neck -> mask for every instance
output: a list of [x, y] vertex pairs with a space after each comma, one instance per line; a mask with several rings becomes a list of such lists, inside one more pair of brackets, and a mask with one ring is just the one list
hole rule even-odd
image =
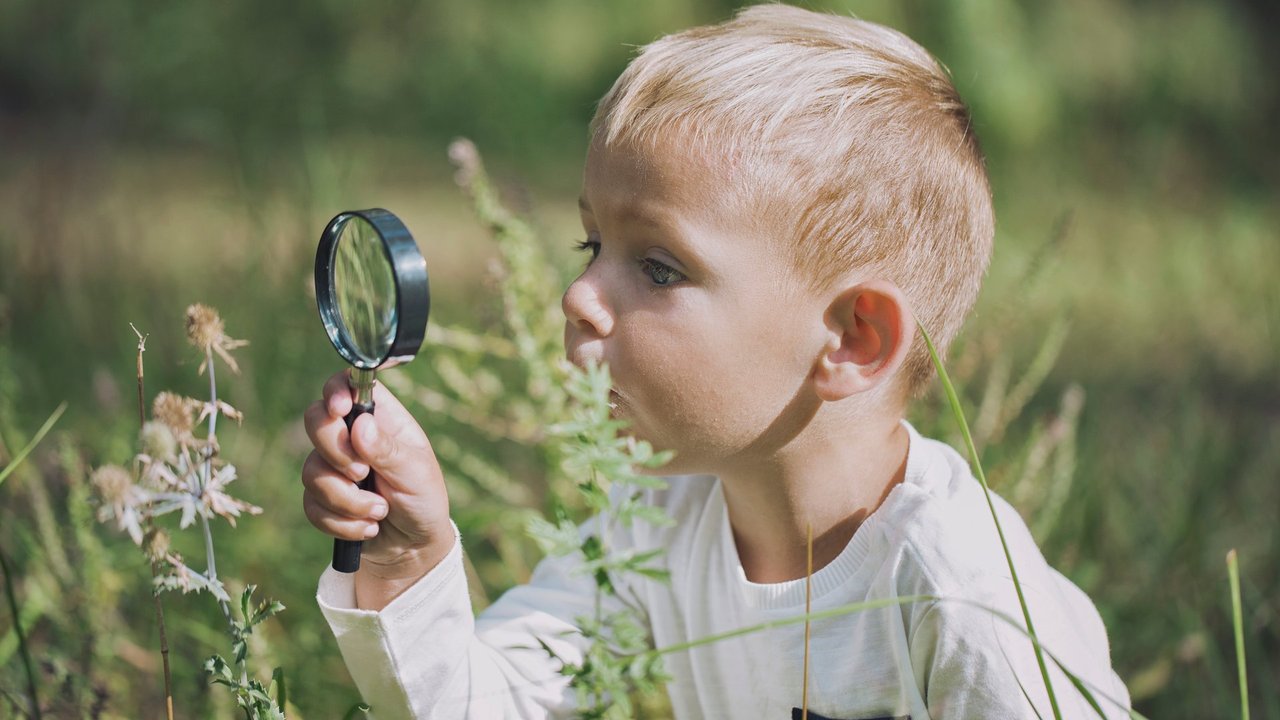
[[818, 418], [781, 450], [725, 470], [719, 474], [741, 564], [748, 579], [762, 584], [804, 578], [808, 567], [808, 536], [812, 530], [814, 572], [826, 566], [841, 553], [864, 520], [879, 507], [892, 489], [904, 479], [909, 434], [895, 417], [878, 423], [852, 422], [847, 417], [823, 422]]

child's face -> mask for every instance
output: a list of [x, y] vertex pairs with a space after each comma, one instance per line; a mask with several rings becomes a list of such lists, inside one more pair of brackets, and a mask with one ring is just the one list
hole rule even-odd
[[689, 153], [604, 147], [596, 142], [589, 151], [584, 176], [582, 220], [586, 236], [584, 245], [595, 257], [566, 291], [562, 303], [566, 317], [565, 344], [569, 358], [580, 365], [590, 359], [609, 363], [614, 381], [619, 416], [632, 421], [632, 433], [678, 455], [665, 472], [709, 472], [770, 455], [794, 436], [820, 404], [809, 390], [812, 368], [822, 349], [824, 307], [814, 293], [795, 288], [790, 262], [768, 238], [773, 226], [749, 208], [740, 212], [727, 191], [724, 170]]

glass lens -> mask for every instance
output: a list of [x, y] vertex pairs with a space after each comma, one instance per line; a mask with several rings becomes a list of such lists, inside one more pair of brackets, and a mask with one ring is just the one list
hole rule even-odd
[[396, 289], [393, 269], [381, 238], [369, 222], [358, 216], [351, 216], [341, 227], [335, 249], [331, 275], [332, 295], [336, 298], [340, 333], [350, 349], [361, 360], [360, 367], [373, 368], [387, 355], [394, 340], [397, 326]]

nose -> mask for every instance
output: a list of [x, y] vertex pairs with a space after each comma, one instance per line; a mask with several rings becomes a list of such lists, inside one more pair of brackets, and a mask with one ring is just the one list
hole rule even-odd
[[571, 283], [562, 297], [562, 308], [568, 324], [573, 329], [588, 336], [603, 337], [610, 335], [613, 328], [613, 315], [606, 303], [599, 286], [589, 270]]

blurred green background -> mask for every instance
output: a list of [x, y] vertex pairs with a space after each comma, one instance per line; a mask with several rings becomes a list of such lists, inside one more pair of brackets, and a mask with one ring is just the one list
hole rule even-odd
[[[269, 631], [263, 652], [289, 668], [298, 715], [336, 718], [358, 698], [311, 596], [331, 545], [301, 516], [298, 470], [308, 448], [300, 414], [340, 362], [320, 330], [308, 286], [317, 234], [338, 209], [384, 205], [403, 216], [423, 247], [433, 276], [433, 322], [484, 329], [499, 313], [486, 269], [497, 253], [453, 180], [444, 149], [459, 134], [476, 140], [511, 205], [531, 218], [568, 274], [578, 261], [567, 248], [578, 237], [575, 200], [592, 108], [638, 46], [684, 27], [727, 19], [741, 3], [687, 0], [622, 3], [579, 1], [172, 3], [131, 0], [73, 3], [0, 1], [0, 461], [3, 466], [62, 399], [71, 406], [53, 435], [0, 490], [0, 547], [16, 563], [15, 582], [49, 683], [80, 667], [102, 691], [106, 717], [161, 717], [162, 682], [144, 558], [126, 539], [101, 526], [95, 566], [74, 536], [74, 467], [126, 462], [135, 450], [134, 325], [147, 333], [147, 387], [200, 396], [199, 358], [183, 338], [183, 310], [194, 301], [219, 308], [233, 337], [249, 339], [239, 376], [220, 374], [220, 394], [247, 415], [243, 426], [220, 432], [224, 454], [240, 467], [239, 493], [267, 511], [217, 532], [220, 571], [284, 601], [290, 608]], [[887, 23], [921, 42], [949, 67], [974, 116], [987, 155], [997, 204], [998, 245], [989, 279], [954, 360], [976, 406], [997, 367], [1026, 368], [1054, 327], [1068, 328], [1060, 356], [1027, 404], [1028, 423], [1053, 418], [1068, 387], [1084, 389], [1069, 500], [1050, 530], [1037, 533], [1047, 558], [1093, 596], [1110, 630], [1114, 666], [1130, 684], [1137, 708], [1153, 718], [1239, 715], [1224, 553], [1240, 549], [1254, 717], [1280, 718], [1280, 532], [1280, 289], [1280, 171], [1277, 4], [1257, 1], [869, 0], [805, 5]], [[180, 717], [231, 712], [198, 668], [204, 656], [227, 650], [208, 596], [165, 596]], [[0, 690], [20, 695], [25, 689], [8, 611], [0, 613]], [[98, 594], [58, 595], [91, 566]], [[520, 575], [483, 572], [490, 593]], [[429, 362], [404, 372], [430, 387]], [[1018, 451], [995, 445], [987, 450], [995, 464]], [[112, 618], [87, 629], [76, 618]]]

